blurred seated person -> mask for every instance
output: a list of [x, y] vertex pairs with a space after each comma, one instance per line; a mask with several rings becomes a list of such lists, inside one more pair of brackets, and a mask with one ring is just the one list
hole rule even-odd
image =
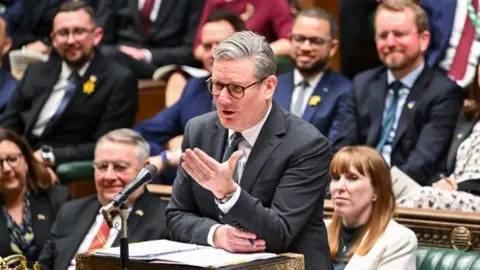
[[292, 44], [292, 53], [296, 67], [293, 71], [278, 75], [278, 82], [274, 94], [274, 99], [280, 106], [317, 127], [318, 130], [332, 142], [336, 136], [344, 114], [346, 97], [351, 90], [352, 84], [345, 76], [330, 69], [329, 64], [331, 58], [336, 52], [338, 46], [337, 33], [337, 26], [334, 17], [321, 8], [302, 9], [297, 15], [293, 27], [291, 36]]
[[292, 27], [294, 19], [287, 0], [268, 1], [260, 0], [206, 0], [205, 3], [195, 39], [194, 52], [196, 58], [201, 60], [201, 55], [203, 51], [200, 45], [200, 32], [209, 14], [215, 10], [220, 9], [227, 9], [232, 11], [239, 16], [246, 23], [247, 29], [262, 35], [269, 41], [275, 55], [289, 55], [291, 48], [289, 37]]
[[[23, 4], [24, 0], [0, 0], [0, 16], [6, 21], [8, 25], [8, 30], [13, 31], [18, 28], [19, 25], [23, 16]], [[11, 34], [11, 32], [8, 33]]]
[[194, 59], [192, 50], [195, 34], [200, 18], [200, 14], [203, 7], [203, 0], [142, 0], [138, 1], [126, 0], [103, 0], [98, 3], [98, 11], [97, 15], [99, 25], [104, 28], [105, 32], [101, 48], [102, 52], [114, 58], [120, 63], [131, 70], [140, 79], [151, 79], [156, 69], [169, 64], [199, 66], [199, 62]]
[[[209, 76], [197, 78], [193, 77], [189, 80], [179, 101], [172, 106], [166, 108], [158, 113], [153, 117], [142, 122], [136, 125], [134, 129], [140, 133], [148, 142], [151, 148], [151, 155], [156, 156], [160, 155], [163, 159], [162, 166], [158, 171], [163, 172], [158, 180], [159, 183], [166, 184], [172, 184], [175, 176], [181, 153], [181, 143], [187, 122], [194, 117], [204, 114], [213, 110], [213, 99], [207, 87], [206, 81]], [[235, 32], [245, 30], [245, 26], [242, 20], [232, 12], [227, 10], [218, 10], [210, 14], [202, 29], [201, 39], [205, 52], [203, 55], [203, 63], [208, 71], [211, 71], [213, 64], [213, 50], [220, 42]], [[164, 145], [170, 141], [170, 149], [165, 150]], [[174, 137], [181, 135], [182, 137], [176, 138], [172, 141]]]
[[[75, 269], [75, 255], [113, 246], [118, 246], [120, 238], [119, 232], [120, 222], [120, 215], [113, 216], [113, 228], [109, 227], [100, 210], [102, 206], [109, 204], [115, 196], [127, 186], [147, 163], [147, 159], [149, 155], [149, 147], [146, 141], [137, 133], [130, 129], [119, 129], [110, 132], [101, 137], [97, 143], [95, 151], [94, 166], [95, 170], [94, 175], [97, 194], [68, 202], [61, 208], [45, 245], [40, 255], [39, 261], [42, 269], [62, 270], [69, 269]], [[165, 219], [165, 208], [167, 203], [151, 193], [145, 188], [139, 188], [130, 195], [127, 202], [130, 213], [127, 220], [129, 243], [168, 238]]]
[[92, 8], [80, 1], [63, 3], [55, 16], [51, 35], [55, 49], [48, 61], [29, 65], [10, 100], [4, 113], [0, 117], [0, 126], [6, 127], [26, 137], [30, 145], [36, 150], [35, 156], [46, 164], [53, 167], [66, 162], [92, 159], [95, 143], [102, 135], [113, 129], [133, 126], [137, 109], [138, 91], [138, 81], [130, 71], [107, 60], [96, 48], [102, 38], [103, 30], [95, 24]]
[[[15, 89], [17, 82], [16, 80], [9, 72], [2, 68], [0, 68], [0, 115], [3, 113]], [[5, 20], [0, 16], [0, 65], [1, 67], [2, 60], [5, 55], [8, 55], [9, 50], [12, 44], [12, 41], [8, 34], [8, 26]]]
[[30, 147], [21, 137], [9, 130], [0, 127], [0, 245], [0, 258], [15, 254], [22, 254], [27, 258], [29, 267], [38, 259], [41, 249], [46, 242], [51, 228], [61, 205], [70, 199], [70, 193], [66, 187], [59, 185], [52, 185], [50, 176], [43, 164], [36, 160]]
[[417, 239], [414, 232], [393, 220], [395, 205], [389, 166], [378, 152], [371, 148], [363, 146], [354, 146], [352, 147], [345, 147], [335, 154], [330, 165], [330, 173], [331, 177], [330, 188], [332, 196], [334, 211], [333, 217], [327, 228], [331, 256], [334, 261], [334, 269], [370, 269], [388, 270], [395, 269], [406, 269], [411, 270], [416, 269], [416, 261]]
[[423, 187], [413, 190], [404, 197], [397, 201], [399, 205], [417, 208], [429, 208], [462, 212], [480, 212], [480, 120], [480, 80], [480, 66], [478, 66], [476, 84], [471, 86], [469, 90], [469, 96], [465, 101], [462, 112], [460, 113], [446, 159], [446, 161], [434, 180], [432, 187]]
[[456, 121], [466, 94], [461, 88], [441, 72], [428, 66], [424, 56], [429, 44], [430, 34], [428, 27], [428, 19], [423, 9], [412, 1], [384, 0], [377, 8], [374, 21], [376, 48], [383, 65], [360, 73], [353, 79], [353, 89], [346, 101], [345, 117], [333, 146], [334, 152], [345, 146], [366, 145], [376, 148], [382, 155], [389, 165], [397, 167], [421, 185], [428, 185], [431, 178], [440, 168], [443, 156], [447, 153]]

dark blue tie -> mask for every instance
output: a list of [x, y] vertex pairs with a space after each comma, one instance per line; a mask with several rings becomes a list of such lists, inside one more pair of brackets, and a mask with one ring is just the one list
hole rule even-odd
[[380, 139], [376, 147], [377, 152], [381, 152], [388, 139], [390, 133], [395, 123], [397, 107], [399, 98], [399, 91], [404, 85], [399, 81], [395, 81], [391, 83], [389, 88], [393, 90], [393, 95], [389, 106], [386, 113], [382, 126], [382, 131]]
[[52, 118], [49, 123], [52, 123], [60, 117], [64, 111], [67, 105], [73, 96], [77, 87], [78, 83], [79, 83], [81, 78], [78, 73], [74, 72], [70, 75], [70, 76], [67, 84], [64, 91], [65, 91], [63, 98], [60, 103], [57, 109], [57, 110]]
[[[227, 161], [231, 156], [234, 152], [238, 150], [238, 145], [244, 138], [240, 132], [236, 132], [230, 136], [228, 145], [223, 156], [222, 161], [223, 162]], [[238, 162], [236, 163], [232, 178], [237, 184], [238, 182], [238, 178], [237, 180], [238, 174]]]

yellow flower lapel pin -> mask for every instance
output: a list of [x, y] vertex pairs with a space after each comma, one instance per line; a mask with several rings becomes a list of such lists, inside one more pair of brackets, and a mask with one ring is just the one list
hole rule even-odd
[[309, 105], [312, 106], [316, 106], [320, 103], [321, 99], [321, 97], [317, 95], [313, 96], [311, 96], [309, 101]]
[[144, 214], [143, 210], [136, 210], [135, 214], [139, 216], [143, 216]]
[[46, 219], [45, 215], [41, 214], [38, 214], [37, 217], [38, 220], [45, 220]]
[[97, 79], [97, 77], [93, 75], [91, 75], [87, 81], [83, 84], [83, 92], [88, 95], [90, 95], [95, 91], [95, 87]]
[[413, 109], [415, 106], [415, 101], [412, 101], [408, 103], [407, 106], [409, 109]]

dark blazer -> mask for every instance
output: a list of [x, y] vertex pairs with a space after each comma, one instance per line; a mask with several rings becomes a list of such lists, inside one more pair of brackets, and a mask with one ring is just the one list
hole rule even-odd
[[[426, 65], [415, 82], [408, 96], [401, 114], [392, 147], [391, 160], [391, 166], [396, 166], [420, 184], [425, 185], [428, 181], [439, 169], [442, 157], [446, 155], [456, 121], [466, 93], [463, 89], [458, 86], [439, 71], [433, 70]], [[334, 152], [345, 146], [365, 144], [369, 146], [375, 147], [379, 140], [382, 126], [382, 117], [384, 110], [387, 91], [387, 73], [385, 67], [380, 67], [363, 72], [354, 78], [353, 89], [347, 101], [346, 115], [338, 136], [334, 144]]]
[[[447, 176], [454, 172], [456, 163], [456, 155], [461, 143], [470, 136], [472, 132], [474, 127], [478, 120], [471, 119], [466, 117], [462, 111], [459, 117], [456, 126], [452, 139], [448, 153], [446, 161], [443, 165], [438, 176], [434, 181], [440, 180], [439, 179], [440, 174]], [[480, 179], [473, 179], [463, 182], [458, 185], [458, 189], [462, 191], [466, 191], [480, 196]]]
[[[29, 261], [29, 265], [33, 265], [38, 259], [38, 257], [44, 245], [47, 241], [49, 232], [52, 227], [60, 207], [72, 197], [68, 189], [64, 186], [58, 185], [53, 185], [50, 189], [43, 193], [35, 195], [33, 193], [30, 201], [32, 225], [35, 237], [34, 240], [34, 244], [36, 247], [36, 252], [35, 256], [27, 259]], [[7, 226], [7, 220], [2, 210], [0, 213], [0, 234], [3, 237], [0, 237], [0, 258], [14, 254], [10, 247], [10, 241], [9, 232]]]
[[119, 45], [127, 45], [135, 47], [147, 49], [152, 52], [152, 63], [157, 66], [161, 66], [169, 64], [188, 65], [196, 65], [193, 55], [193, 45], [196, 29], [199, 22], [203, 6], [203, 0], [187, 0], [161, 1], [159, 12], [157, 19], [153, 22], [149, 34], [143, 30], [138, 7], [138, 0], [103, 0], [98, 3], [97, 21], [99, 25], [103, 27], [105, 34], [102, 41], [102, 49], [107, 50], [113, 50]]
[[[43, 144], [47, 144], [53, 147], [57, 164], [78, 160], [92, 160], [95, 143], [103, 135], [109, 131], [119, 128], [129, 128], [133, 126], [137, 109], [138, 99], [138, 92], [137, 79], [126, 69], [104, 58], [97, 50], [95, 55], [69, 103], [61, 116], [46, 129], [40, 138], [33, 136], [31, 132], [36, 122], [40, 112], [51, 93], [61, 71], [62, 61], [56, 54], [52, 54], [48, 61], [29, 65], [22, 79], [19, 83], [4, 113], [0, 118], [0, 125], [11, 129], [20, 134], [25, 135], [30, 144], [36, 149]], [[95, 91], [90, 94], [83, 93], [83, 84], [90, 79], [90, 76], [96, 76]]]
[[[316, 106], [307, 105], [304, 113], [302, 119], [309, 122], [313, 125], [332, 142], [335, 138], [343, 118], [346, 98], [351, 90], [352, 84], [346, 77], [341, 74], [327, 68], [311, 96], [318, 96], [322, 99]], [[274, 99], [280, 106], [286, 110], [290, 110], [291, 101], [294, 88], [294, 71], [282, 74], [278, 78], [278, 82], [274, 94]]]
[[206, 113], [212, 111], [212, 97], [206, 85], [205, 80], [209, 77], [203, 77], [197, 78], [193, 77], [188, 80], [181, 97], [175, 104], [160, 111], [153, 117], [143, 121], [133, 128], [142, 135], [146, 139], [150, 146], [151, 150], [151, 155], [157, 155], [164, 150], [163, 145], [175, 136], [184, 134], [186, 124], [191, 119], [195, 117]]
[[[207, 236], [211, 227], [216, 224], [227, 224], [245, 229], [256, 234], [260, 239], [265, 239], [268, 252], [293, 252], [305, 254], [306, 269], [332, 269], [325, 225], [323, 221], [323, 195], [329, 181], [328, 170], [331, 153], [329, 141], [315, 127], [285, 111], [273, 102], [271, 111], [250, 154], [240, 182], [241, 194], [237, 202], [226, 215], [219, 216], [219, 209], [214, 201], [214, 194], [198, 185], [180, 166], [174, 183], [172, 197], [166, 211], [167, 226], [171, 229], [173, 240], [208, 245]], [[188, 123], [184, 135], [182, 150], [198, 147], [219, 162], [222, 158], [227, 140], [228, 130], [222, 126], [216, 112], [211, 112], [193, 119]]]
[[420, 0], [420, 5], [427, 13], [429, 21], [429, 28], [431, 35], [431, 39], [426, 56], [426, 62], [432, 67], [436, 67], [443, 58], [448, 47], [450, 38], [454, 23], [457, 0]]
[[13, 78], [11, 74], [3, 69], [0, 68], [0, 115], [3, 113], [14, 91], [17, 84], [17, 79]]
[[[48, 240], [40, 255], [39, 262], [41, 265], [41, 269], [48, 269], [63, 270], [67, 269], [75, 255], [85, 236], [90, 229], [99, 211], [101, 206], [96, 195], [92, 195], [84, 198], [71, 201], [61, 208], [56, 220], [49, 235]], [[164, 211], [167, 204], [157, 196], [150, 194], [146, 189], [144, 194], [139, 197], [135, 203], [127, 221], [128, 238], [129, 242], [137, 242], [167, 238], [168, 234], [166, 228]], [[113, 246], [119, 246], [120, 233], [112, 245]]]

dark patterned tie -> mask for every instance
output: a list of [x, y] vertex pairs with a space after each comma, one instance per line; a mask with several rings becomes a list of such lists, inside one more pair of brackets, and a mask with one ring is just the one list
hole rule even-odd
[[[231, 156], [234, 152], [238, 150], [238, 145], [244, 138], [241, 133], [237, 132], [236, 132], [230, 136], [228, 145], [223, 156], [222, 161], [223, 162], [227, 161]], [[238, 183], [238, 162], [236, 163], [232, 177], [235, 182]]]
[[399, 81], [394, 81], [389, 87], [393, 90], [393, 94], [391, 102], [384, 119], [382, 127], [382, 131], [380, 139], [376, 147], [377, 152], [381, 152], [383, 147], [386, 143], [388, 139], [390, 133], [394, 125], [396, 117], [396, 114], [399, 96], [399, 91], [404, 85]]

